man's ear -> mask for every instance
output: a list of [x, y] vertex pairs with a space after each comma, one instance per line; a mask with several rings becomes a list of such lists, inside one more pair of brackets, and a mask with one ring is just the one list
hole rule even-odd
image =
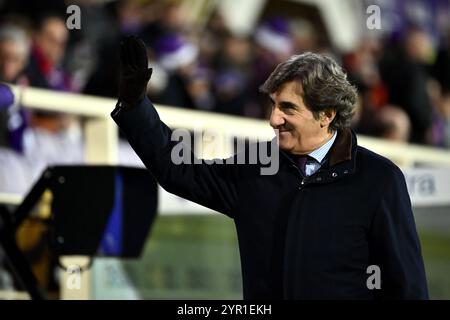
[[336, 115], [336, 110], [332, 108], [329, 108], [320, 113], [320, 123], [321, 127], [324, 127], [329, 126], [329, 125], [334, 119]]

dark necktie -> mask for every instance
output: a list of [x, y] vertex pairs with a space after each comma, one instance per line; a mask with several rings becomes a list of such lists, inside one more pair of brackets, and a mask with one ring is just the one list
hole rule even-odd
[[310, 156], [306, 155], [299, 155], [297, 159], [297, 165], [301, 172], [304, 177], [306, 177], [306, 164]]

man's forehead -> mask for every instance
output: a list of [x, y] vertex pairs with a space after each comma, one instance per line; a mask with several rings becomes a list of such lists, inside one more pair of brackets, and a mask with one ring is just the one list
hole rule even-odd
[[281, 96], [294, 94], [300, 96], [302, 96], [303, 90], [302, 86], [300, 82], [296, 80], [293, 80], [285, 82], [283, 84], [279, 86], [277, 90], [270, 94], [271, 99], [275, 99]]

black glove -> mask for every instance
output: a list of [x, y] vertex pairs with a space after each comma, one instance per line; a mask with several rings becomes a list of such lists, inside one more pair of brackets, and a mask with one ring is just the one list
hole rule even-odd
[[143, 41], [134, 36], [129, 36], [122, 41], [120, 47], [120, 64], [119, 97], [119, 102], [126, 108], [132, 107], [140, 103], [144, 99], [146, 92], [147, 84], [151, 77], [152, 72], [152, 68], [148, 68], [147, 51]]

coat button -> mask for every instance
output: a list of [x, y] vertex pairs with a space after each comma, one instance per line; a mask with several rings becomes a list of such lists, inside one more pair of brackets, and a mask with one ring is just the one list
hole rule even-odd
[[339, 175], [335, 172], [333, 172], [332, 175], [333, 178], [335, 178]]

